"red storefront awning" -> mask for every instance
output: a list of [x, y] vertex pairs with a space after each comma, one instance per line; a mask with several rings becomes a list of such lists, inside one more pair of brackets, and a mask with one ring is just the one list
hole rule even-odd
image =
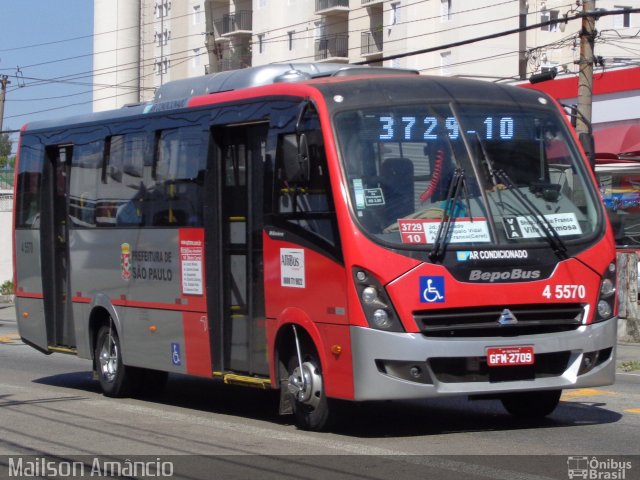
[[640, 124], [634, 124], [630, 125], [623, 125], [607, 128], [594, 132], [596, 156], [598, 159], [631, 160], [637, 161], [640, 156]]

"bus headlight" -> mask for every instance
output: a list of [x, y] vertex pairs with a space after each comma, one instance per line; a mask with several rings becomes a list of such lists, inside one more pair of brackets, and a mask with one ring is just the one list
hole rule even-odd
[[369, 272], [362, 268], [354, 267], [353, 272], [354, 281], [363, 310], [368, 323], [371, 328], [387, 331], [399, 332], [403, 332], [404, 329], [385, 290], [378, 280]]
[[386, 330], [391, 326], [391, 322], [388, 314], [386, 310], [380, 309], [376, 309], [373, 314], [373, 322], [378, 328]]
[[378, 298], [377, 291], [374, 287], [368, 286], [370, 287], [365, 287], [362, 292], [361, 297], [363, 302], [368, 305], [372, 305], [375, 304], [375, 303]]
[[599, 316], [603, 318], [608, 318], [612, 315], [612, 310], [610, 304], [604, 300], [600, 300], [597, 305], [597, 311]]
[[609, 319], [615, 314], [616, 296], [616, 268], [615, 263], [611, 262], [603, 274], [600, 286], [598, 300], [596, 307], [596, 314], [594, 319], [594, 323], [604, 321]]
[[600, 294], [601, 297], [608, 297], [614, 294], [616, 290], [614, 285], [610, 278], [604, 278], [601, 283]]

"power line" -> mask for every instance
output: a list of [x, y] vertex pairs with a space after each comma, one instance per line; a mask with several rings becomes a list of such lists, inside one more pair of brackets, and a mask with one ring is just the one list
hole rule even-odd
[[[50, 83], [58, 83], [56, 82], [68, 83], [80, 85], [91, 85], [91, 84], [76, 82], [64, 81], [53, 79], [46, 80], [30, 77], [25, 77], [26, 79], [39, 81], [42, 80], [42, 83], [38, 83], [34, 86], [41, 86]], [[494, 58], [496, 58], [496, 54], [491, 56], [478, 59], [472, 59], [467, 61], [451, 64], [450, 67], [467, 64], [475, 63]], [[49, 97], [50, 99], [65, 98], [72, 96], [90, 93], [89, 91], [75, 93], [74, 94], [55, 97]], [[90, 102], [82, 102], [80, 103], [47, 109], [46, 111], [61, 109], [70, 106], [80, 105]], [[194, 57], [191, 56], [174, 59], [172, 60], [183, 60], [178, 65]], [[137, 62], [129, 62], [134, 66], [130, 68], [135, 68], [137, 69], [146, 65], [141, 65]], [[498, 55], [499, 56], [507, 56], [517, 53], [517, 51]], [[175, 54], [186, 53], [191, 51], [191, 48], [180, 52], [175, 52]], [[117, 95], [106, 97], [102, 100], [119, 96], [126, 94], [125, 93]], [[123, 85], [119, 85], [118, 88], [136, 88]], [[425, 71], [433, 69], [438, 67], [424, 68], [420, 71]], [[133, 80], [135, 81], [153, 74], [151, 73]], [[40, 113], [43, 111], [39, 111], [35, 112], [31, 112], [27, 114], [19, 115], [22, 116], [36, 113]], [[104, 85], [103, 88], [113, 88], [116, 86], [108, 85]], [[120, 67], [119, 72], [124, 71]], [[87, 72], [89, 76], [93, 72]], [[26, 85], [31, 87], [33, 83]], [[206, 53], [199, 54], [201, 57]], [[145, 66], [149, 66], [153, 63], [150, 63]], [[12, 118], [19, 116], [18, 115], [11, 117]]]
[[[124, 49], [135, 48], [139, 48], [139, 45], [129, 46], [105, 51], [65, 58], [24, 66], [21, 68], [28, 68], [45, 65], [53, 63], [81, 58], [88, 56], [106, 53], [110, 53]], [[453, 29], [463, 28], [471, 26], [476, 26], [485, 23], [490, 23], [496, 21], [505, 20], [513, 17], [507, 17], [503, 19], [492, 20], [485, 22], [479, 22], [475, 24], [464, 25], [425, 34], [416, 35], [406, 38], [416, 38], [420, 36], [447, 32]], [[133, 26], [96, 34], [72, 38], [68, 41], [110, 33], [127, 30], [134, 28], [139, 28], [139, 26]], [[49, 42], [31, 45], [23, 47], [15, 47], [12, 49], [5, 49], [0, 51], [4, 51], [22, 48], [29, 48], [37, 46], [43, 46], [63, 42], [67, 40], [60, 40]], [[310, 23], [306, 21], [277, 28], [264, 32], [265, 33], [278, 30], [288, 29], [294, 26]], [[438, 16], [433, 16], [413, 20], [406, 22], [400, 22], [398, 25], [440, 18]], [[457, 15], [480, 10], [488, 7], [478, 7], [454, 13]], [[420, 0], [416, 2], [402, 6], [401, 8], [407, 8], [429, 0]], [[492, 8], [513, 2], [518, 0], [507, 0], [507, 1], [489, 6]], [[160, 23], [162, 19], [155, 21], [141, 24], [142, 27], [153, 24]], [[173, 17], [171, 19], [177, 19], [187, 17], [192, 13], [187, 14]], [[202, 35], [202, 33], [198, 33], [175, 38], [179, 39], [198, 35]], [[276, 42], [278, 37], [272, 39], [266, 40], [265, 43]], [[150, 45], [156, 41], [141, 44], [143, 46]], [[364, 15], [356, 18], [364, 18], [368, 15]], [[355, 32], [364, 30], [352, 30]], [[250, 44], [255, 44], [255, 41]], [[353, 46], [353, 49], [358, 48]], [[116, 70], [116, 73], [121, 70]]]
[[[13, 89], [43, 86], [52, 83], [60, 83], [84, 86], [93, 86], [95, 85], [106, 88], [125, 88], [138, 89], [138, 87], [119, 84], [97, 84], [89, 82], [76, 82], [72, 80], [93, 77], [102, 70], [109, 70], [98, 75], [104, 75], [116, 73], [121, 73], [127, 70], [136, 70], [154, 65], [156, 60], [151, 60], [147, 63], [143, 63], [134, 61], [119, 65], [116, 70], [111, 71], [112, 67], [67, 75], [50, 79], [42, 79], [31, 77], [22, 77], [28, 80], [35, 80], [24, 87], [16, 87]], [[193, 52], [191, 48], [173, 53], [174, 57], [170, 61], [179, 61], [178, 66], [187, 60], [192, 59], [194, 55], [179, 57], [174, 56]], [[151, 73], [127, 81], [135, 81], [153, 74]], [[148, 88], [140, 87], [140, 90], [153, 90], [153, 88]], [[208, 53], [205, 51], [195, 56], [203, 56]], [[120, 67], [126, 65], [132, 66], [124, 69]], [[73, 76], [73, 79], [68, 78]]]
[[[522, 31], [522, 28], [516, 29], [476, 38], [441, 46], [428, 49], [424, 49], [416, 51], [408, 52], [401, 54], [387, 56], [382, 58], [381, 60], [387, 60], [425, 53], [429, 53], [430, 52], [477, 42], [492, 38], [495, 38], [508, 35]], [[548, 25], [553, 25], [570, 21], [581, 17], [585, 14], [580, 14], [560, 20], [552, 20], [545, 22], [541, 22], [537, 24], [530, 25], [524, 29], [528, 30]], [[463, 62], [459, 62], [459, 64], [453, 64], [449, 66], [455, 66], [461, 64], [474, 63], [491, 58], [495, 58], [495, 55], [491, 57], [486, 57], [483, 59], [476, 59]], [[612, 11], [608, 12], [603, 12], [599, 14], [600, 16], [620, 14], [620, 11]], [[35, 86], [46, 84], [50, 82], [54, 82], [54, 80], [34, 79], [35, 80], [39, 80], [43, 81]], [[127, 86], [120, 86], [104, 85], [104, 88], [111, 88], [115, 87], [122, 88], [127, 88]], [[137, 62], [129, 62], [135, 66], [130, 68], [139, 68], [140, 64]], [[121, 65], [117, 67], [115, 73], [123, 71]], [[356, 62], [356, 64], [370, 63], [367, 60], [362, 62]], [[152, 74], [148, 74], [138, 78], [138, 80], [146, 77]], [[177, 53], [191, 52], [191, 48], [182, 52]], [[80, 95], [89, 92], [81, 92], [74, 95]], [[86, 72], [94, 75], [97, 71]], [[79, 74], [71, 74], [64, 77], [69, 77], [73, 75], [81, 75]], [[71, 83], [69, 80], [59, 82], [66, 83]], [[640, 11], [640, 9], [633, 9], [632, 12]], [[195, 58], [191, 56], [183, 60], [186, 61], [190, 58]], [[475, 24], [467, 25], [461, 27], [477, 25]], [[626, 14], [630, 9], [625, 9]], [[40, 113], [38, 112], [31, 112], [31, 114], [36, 113]], [[428, 70], [432, 68], [422, 69], [424, 70]], [[507, 4], [511, 2], [503, 2]], [[476, 10], [477, 9], [472, 9], [469, 11]], [[463, 12], [455, 12], [459, 14]], [[197, 56], [201, 56], [204, 54], [200, 54]], [[309, 57], [301, 57], [305, 59]], [[60, 108], [67, 108], [66, 107], [57, 107]], [[432, 18], [439, 18], [437, 17], [429, 17]], [[445, 31], [449, 31], [449, 29], [444, 30]], [[507, 17], [508, 19], [513, 17]], [[504, 20], [503, 18], [498, 20]], [[498, 21], [497, 19], [492, 21]], [[461, 28], [460, 26], [455, 28]], [[184, 62], [180, 62], [179, 64]]]
[[[91, 38], [98, 36], [116, 33], [162, 23], [162, 18], [151, 22], [143, 23], [129, 27], [125, 27], [103, 32], [96, 33], [64, 39], [55, 40], [33, 44], [0, 49], [0, 53], [45, 46], [49, 46], [72, 41]], [[313, 20], [307, 20], [296, 23], [274, 28], [270, 30], [266, 30], [260, 33], [269, 33], [284, 29], [289, 29], [293, 27], [308, 24]], [[406, 8], [431, 1], [432, 0], [419, 0], [413, 3], [403, 5], [399, 8]], [[487, 8], [487, 6], [454, 12], [457, 14], [470, 12]], [[506, 0], [502, 2], [488, 7], [491, 8], [519, 1], [517, 0]], [[188, 14], [172, 16], [168, 19], [174, 20], [191, 16], [193, 13], [186, 13]], [[430, 20], [440, 18], [438, 16], [424, 18], [419, 20]], [[356, 19], [367, 18], [368, 14], [351, 19]], [[118, 49], [107, 51], [100, 53], [107, 53], [119, 50]], [[198, 34], [199, 35], [208, 32], [203, 32]], [[328, 27], [334, 24], [327, 24]], [[147, 45], [154, 42], [150, 42], [144, 45]], [[385, 10], [387, 13], [389, 10]], [[53, 62], [60, 60], [54, 60]]]
[[[387, 56], [377, 59], [377, 61], [383, 61], [404, 58], [410, 56], [433, 52], [493, 39], [518, 33], [546, 26], [555, 25], [569, 21], [583, 18], [593, 16], [593, 12], [577, 13], [572, 17], [568, 17], [565, 19], [556, 19], [495, 33], [438, 46]], [[598, 12], [598, 16], [618, 15], [621, 11], [608, 11], [606, 12]], [[640, 8], [634, 9], [625, 9], [623, 13], [640, 13]], [[358, 62], [354, 62], [355, 65], [361, 65], [369, 63], [369, 61], [362, 61]]]
[[[83, 58], [126, 50], [134, 48], [139, 48], [150, 45], [155, 44], [155, 39], [154, 41], [97, 52], [55, 59], [34, 64], [20, 66], [21, 69], [30, 68]], [[415, 38], [421, 36], [447, 32], [456, 29], [504, 20], [508, 19], [513, 17], [504, 17], [506, 18], [485, 21], [474, 24], [463, 25], [405, 38]], [[410, 20], [405, 22], [399, 22], [397, 26], [440, 18], [440, 16], [434, 16]], [[261, 33], [268, 33], [274, 31], [290, 29], [291, 27], [310, 23], [306, 21], [275, 28]], [[88, 38], [106, 33], [114, 33], [139, 27], [133, 26], [106, 32], [74, 38], [75, 39]], [[206, 34], [208, 32], [201, 32], [173, 38], [171, 40], [178, 40]], [[267, 40], [263, 43], [274, 43], [287, 41], [287, 39], [278, 40], [279, 38], [287, 36], [285, 34]], [[28, 48], [34, 46], [47, 46], [65, 41], [61, 40], [31, 45], [23, 48]], [[488, 7], [479, 7], [457, 12], [455, 14], [461, 14], [481, 10]], [[517, 1], [518, 0], [506, 0], [506, 1], [489, 6], [492, 8]], [[430, 0], [421, 0], [404, 6], [401, 8], [407, 8]], [[170, 18], [172, 20], [186, 17], [192, 14], [186, 14]], [[346, 34], [359, 32], [367, 30], [358, 29], [346, 32]], [[352, 20], [369, 17], [363, 14], [362, 16], [353, 18]], [[140, 25], [142, 26], [160, 23], [158, 21]], [[258, 41], [254, 41], [249, 45], [256, 45]], [[14, 70], [9, 68], [0, 70]], [[327, 23], [327, 27], [333, 25]], [[207, 46], [203, 42], [203, 47]]]
[[[507, 20], [519, 17], [520, 15], [506, 17], [468, 24], [454, 26], [445, 29], [423, 33], [385, 42], [385, 49], [392, 43], [435, 34], [444, 34], [453, 30], [458, 30], [462, 28], [472, 27], [484, 24]], [[393, 26], [399, 26], [421, 21], [431, 20], [441, 18], [441, 14], [435, 16], [415, 19], [399, 23]], [[263, 41], [263, 44], [276, 43], [284, 42], [288, 41], [288, 36], [282, 40], [276, 40], [285, 36], [284, 35]], [[452, 13], [458, 15], [488, 8], [484, 6]], [[309, 58], [309, 55], [293, 58], [286, 58], [278, 61], [285, 62], [303, 60]], [[379, 57], [374, 61], [381, 61], [389, 59], [400, 58], [400, 56], [389, 55], [381, 58]], [[496, 4], [492, 4], [489, 8], [495, 7], [509, 3], [513, 3], [516, 0], [511, 0]], [[357, 62], [353, 62], [353, 64], [369, 64], [372, 60], [368, 59]], [[572, 2], [564, 5], [557, 5], [554, 9], [573, 6]], [[367, 31], [370, 29], [355, 29], [346, 34], [358, 32]], [[527, 13], [532, 16], [543, 11], [542, 10]], [[421, 1], [401, 7], [403, 8], [415, 5], [423, 1]], [[359, 47], [348, 48], [348, 51], [356, 50]], [[290, 28], [285, 26], [276, 29], [279, 30]], [[259, 42], [251, 42], [249, 46], [261, 43]], [[365, 15], [357, 18], [365, 18], [369, 15]], [[558, 21], [556, 23], [562, 23], [566, 20]], [[572, 20], [568, 18], [566, 21]], [[338, 21], [333, 24], [338, 24]], [[448, 49], [448, 46], [443, 47]], [[303, 24], [309, 22], [302, 22]]]
[[[36, 66], [40, 66], [58, 62], [72, 60], [98, 54], [110, 53], [124, 49], [139, 48], [139, 44], [133, 46], [125, 47], [99, 52], [95, 52], [95, 54], [85, 54], [72, 57], [68, 57], [29, 65], [20, 68], [31, 68]], [[488, 23], [507, 19], [512, 17], [507, 17], [503, 19], [491, 20], [484, 22], [480, 22], [476, 24], [469, 24], [441, 30], [436, 32], [432, 32], [423, 35], [428, 35], [438, 33], [445, 33], [455, 28], [455, 29], [478, 25], [482, 23]], [[438, 16], [432, 16], [399, 23], [398, 25], [440, 18]], [[118, 65], [114, 71], [107, 68], [103, 74], [108, 75], [124, 71], [120, 68], [123, 64]], [[277, 28], [272, 30], [273, 31], [291, 28], [293, 26], [309, 23], [308, 21]], [[456, 15], [475, 11], [487, 7], [480, 7], [456, 12]], [[401, 8], [407, 8], [424, 2], [428, 0], [421, 0], [411, 4], [407, 4]], [[132, 27], [127, 27], [109, 32], [103, 32], [94, 35], [100, 35], [103, 33], [110, 33], [122, 30], [128, 30], [132, 28], [137, 28], [137, 26]], [[199, 35], [203, 33], [198, 33], [174, 38], [171, 40], [176, 40]], [[517, 0], [508, 0], [504, 2], [492, 5], [490, 7], [495, 7], [516, 1]], [[184, 18], [192, 14], [186, 14], [180, 16], [172, 17], [172, 19]], [[36, 45], [45, 45], [58, 43], [62, 41], [55, 41], [51, 42]], [[141, 25], [144, 26], [159, 23], [159, 20]], [[155, 41], [141, 44], [143, 47], [148, 45], [155, 44]], [[264, 43], [272, 43], [280, 40], [270, 39]], [[92, 70], [93, 75], [94, 77], [99, 70]], [[77, 84], [68, 80], [67, 80], [64, 83]], [[415, 38], [422, 35], [416, 35], [408, 38]], [[84, 36], [82, 37], [74, 37], [77, 38], [86, 38], [91, 36]], [[356, 18], [364, 18], [368, 15], [366, 15]], [[352, 32], [363, 31], [361, 30], [355, 30]], [[299, 57], [303, 59], [308, 57]], [[351, 49], [355, 49], [358, 47], [354, 47]], [[134, 64], [137, 62], [132, 62], [130, 63]], [[59, 82], [62, 83], [61, 79]]]
[[[403, 37], [398, 39], [385, 42], [385, 44], [412, 39], [424, 36], [436, 34], [444, 34], [462, 28], [472, 27], [484, 24], [507, 20], [518, 17], [519, 15], [512, 16], [489, 20], [482, 22], [454, 26], [440, 30]], [[393, 25], [388, 25], [387, 28], [396, 27], [441, 18], [441, 14], [435, 16], [419, 18], [397, 23]], [[487, 6], [473, 8], [456, 12], [452, 15], [458, 15], [500, 6], [505, 4], [512, 3], [518, 0], [508, 0], [503, 2]], [[262, 44], [279, 43], [283, 43], [289, 41], [288, 33], [264, 40]], [[270, 31], [290, 29], [293, 26], [310, 23], [308, 21], [276, 28]], [[362, 28], [347, 31], [345, 34], [369, 31], [371, 28]], [[400, 8], [406, 8], [429, 0], [422, 0], [411, 4], [406, 4]], [[368, 18], [369, 14], [358, 17], [351, 18], [350, 22], [357, 19]], [[292, 61], [303, 59], [308, 57], [298, 57], [282, 61]], [[341, 24], [341, 22], [337, 21], [330, 24], [326, 24], [325, 27]], [[308, 36], [297, 38], [301, 40], [309, 39], [315, 37]], [[249, 45], [259, 45], [260, 41], [252, 41]], [[540, 12], [539, 11], [529, 13], [533, 15]], [[353, 47], [348, 50], [354, 50], [359, 47]], [[568, 4], [557, 7], [569, 6], [572, 4]], [[383, 12], [390, 12], [390, 9]], [[259, 33], [268, 33], [269, 31]]]
[[[445, 34], [451, 31], [495, 22], [503, 21], [519, 17], [519, 15], [515, 15], [506, 17], [468, 24], [454, 26], [440, 30], [422, 33], [385, 42], [385, 47], [392, 43], [403, 41], [436, 34]], [[436, 16], [414, 19], [393, 25], [393, 27], [418, 22], [442, 18], [438, 15]], [[479, 7], [454, 13], [456, 15], [484, 9], [488, 7]], [[302, 57], [289, 58], [282, 60], [282, 62], [303, 60], [308, 58], [308, 56], [300, 56]], [[264, 44], [286, 42], [288, 39], [278, 40], [272, 39], [263, 41]], [[375, 61], [380, 61], [401, 57], [388, 56], [390, 57], [376, 58]], [[353, 62], [353, 64], [367, 64], [372, 61], [368, 59], [357, 62]], [[358, 32], [367, 31], [370, 29], [357, 29], [348, 32], [346, 34]], [[491, 7], [499, 6], [507, 3], [511, 3], [515, 0], [510, 0], [502, 3], [492, 5]], [[347, 51], [357, 50], [358, 47], [350, 47]], [[260, 42], [251, 42], [250, 45], [255, 45], [261, 43]], [[277, 29], [280, 30], [291, 27], [281, 27]], [[358, 18], [365, 18], [369, 16], [366, 15]], [[406, 6], [415, 5], [415, 3]], [[537, 11], [531, 14], [538, 13]]]
[[[20, 114], [9, 116], [5, 118], [15, 118], [58, 110], [68, 108], [73, 106], [77, 106], [89, 104], [95, 102], [92, 98], [91, 100], [69, 104], [57, 107], [53, 107], [36, 111]], [[112, 95], [95, 100], [100, 101], [116, 98], [121, 96], [128, 95], [130, 92], [123, 93]], [[184, 57], [177, 62], [176, 66], [188, 61], [194, 57], [188, 56], [189, 57]], [[155, 72], [151, 72], [141, 76], [135, 80], [141, 80], [141, 79], [155, 74]], [[205, 55], [204, 53], [200, 55]]]
[[[158, 19], [158, 20], [141, 24], [130, 26], [132, 27], [124, 27], [109, 31], [96, 33], [65, 39], [56, 40], [34, 44], [22, 46], [0, 49], [0, 53], [44, 46], [48, 46], [77, 40], [96, 37], [97, 36], [111, 34], [133, 29], [137, 29], [146, 26], [152, 25], [157, 23], [161, 23], [162, 19]], [[172, 16], [171, 19], [177, 19], [187, 17], [192, 15], [192, 13], [188, 13], [183, 15]]]
[[[71, 57], [60, 58], [44, 62], [29, 65], [21, 66], [21, 69], [29, 68], [67, 61], [92, 56], [120, 51], [133, 48], [138, 48], [150, 45], [155, 44], [155, 40], [150, 42], [108, 50], [79, 55]], [[445, 33], [452, 30], [460, 28], [465, 28], [471, 26], [476, 26], [485, 23], [489, 23], [508, 19], [513, 17], [506, 17], [502, 19], [491, 20], [484, 22], [480, 22], [476, 24], [470, 24], [449, 28], [426, 34], [417, 35], [404, 38], [415, 38], [420, 36], [441, 33]], [[399, 23], [397, 25], [403, 25], [420, 21], [430, 20], [439, 18], [439, 16], [432, 16]], [[263, 33], [291, 28], [291, 27], [303, 24], [308, 24], [309, 21], [288, 25], [264, 32]], [[197, 33], [173, 38], [171, 40], [177, 40], [205, 34], [208, 32]], [[455, 14], [462, 14], [480, 10], [488, 7], [479, 7], [457, 12]], [[491, 8], [500, 6], [508, 3], [512, 3], [518, 0], [508, 0], [497, 4], [491, 5]], [[105, 33], [111, 33], [138, 27], [136, 26], [133, 27], [127, 27], [109, 32], [102, 32], [93, 36]], [[265, 41], [264, 43], [274, 43], [287, 40], [277, 40], [280, 36]], [[420, 0], [402, 7], [407, 8], [429, 0]], [[171, 17], [172, 20], [189, 16], [192, 14], [186, 14], [181, 16]], [[53, 42], [37, 44], [41, 46], [57, 43], [62, 41], [53, 41]], [[368, 14], [352, 19], [367, 18]], [[158, 23], [158, 21], [141, 25], [143, 26]], [[348, 32], [360, 32], [365, 30], [360, 29]], [[250, 45], [254, 45], [258, 42], [250, 42]], [[87, 38], [92, 36], [84, 36], [79, 38]], [[207, 47], [204, 43], [202, 47]], [[13, 70], [11, 69], [1, 69], [4, 70]], [[329, 27], [331, 24], [327, 24]], [[116, 70], [116, 73], [120, 70]]]
[[[155, 40], [147, 43], [138, 44], [107, 50], [78, 55], [71, 57], [60, 58], [56, 59], [29, 65], [24, 65], [20, 66], [20, 69], [24, 69], [47, 65], [54, 64], [66, 61], [75, 60], [82, 58], [91, 57], [104, 54], [118, 52], [123, 50], [136, 49], [150, 45], [155, 44]], [[204, 32], [197, 33], [173, 38], [171, 40], [178, 40], [196, 36], [204, 35]], [[1, 70], [14, 70], [9, 68]], [[205, 46], [203, 42], [203, 49]]]
[[[500, 6], [518, 1], [519, 0], [507, 0], [489, 6], [477, 7], [466, 10], [462, 10], [454, 13], [457, 15]], [[298, 23], [287, 25], [260, 32], [265, 34], [276, 31], [284, 30], [288, 30], [296, 26], [310, 24], [309, 20]], [[437, 20], [442, 15], [435, 15], [435, 16], [419, 18], [398, 23], [392, 26], [405, 25], [420, 21]], [[265, 40], [265, 43], [275, 42], [283, 42], [288, 41], [288, 32]], [[405, 9], [431, 0], [420, 0], [413, 3], [399, 6], [400, 9]], [[368, 13], [360, 16], [350, 18], [350, 22], [369, 17]], [[341, 20], [336, 22], [325, 24], [325, 28], [342, 24]], [[369, 30], [368, 29], [355, 29], [345, 33], [355, 33]], [[459, 28], [458, 26], [443, 30], [438, 33], [447, 32]], [[391, 11], [391, 9], [383, 10], [383, 15]], [[253, 46], [257, 42], [251, 42]], [[410, 39], [415, 37], [406, 37]], [[300, 38], [305, 40], [305, 37]]]

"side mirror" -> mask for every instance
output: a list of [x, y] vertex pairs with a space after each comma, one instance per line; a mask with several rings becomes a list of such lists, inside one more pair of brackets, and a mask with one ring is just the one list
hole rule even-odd
[[283, 135], [281, 139], [281, 150], [284, 179], [289, 184], [294, 185], [303, 183], [307, 183], [310, 176], [310, 155], [307, 135], [303, 133], [299, 134], [291, 134]]

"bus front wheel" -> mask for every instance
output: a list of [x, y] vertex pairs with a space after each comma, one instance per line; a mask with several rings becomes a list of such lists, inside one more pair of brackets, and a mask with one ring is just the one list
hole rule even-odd
[[506, 394], [500, 398], [504, 407], [511, 415], [522, 418], [542, 418], [552, 413], [560, 402], [561, 390], [550, 390], [548, 391], [521, 392]]
[[288, 378], [287, 387], [291, 396], [292, 407], [297, 426], [303, 430], [322, 431], [329, 427], [330, 414], [329, 403], [324, 390], [322, 373], [319, 361], [315, 355], [306, 353], [302, 355], [302, 366], [296, 353], [290, 357], [288, 364]]
[[102, 326], [99, 331], [96, 339], [95, 350], [95, 364], [99, 382], [105, 395], [109, 397], [123, 397], [130, 394], [133, 381], [132, 377], [133, 372], [123, 364], [121, 346], [118, 335], [115, 329], [108, 326]]

